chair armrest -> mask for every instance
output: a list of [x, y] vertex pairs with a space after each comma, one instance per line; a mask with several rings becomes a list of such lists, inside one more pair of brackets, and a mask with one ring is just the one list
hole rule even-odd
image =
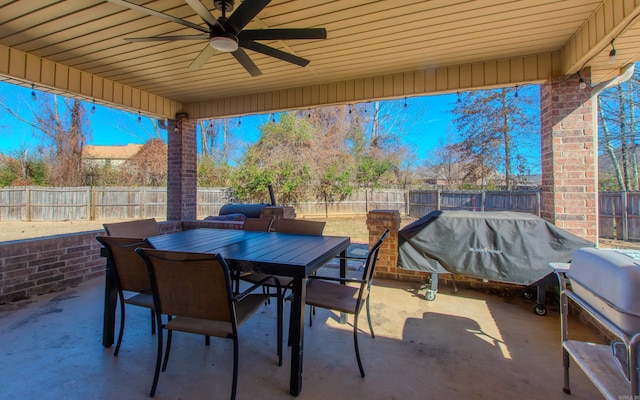
[[249, 295], [258, 288], [261, 287], [266, 281], [273, 280], [279, 294], [281, 290], [281, 285], [279, 281], [276, 277], [272, 276], [268, 276], [258, 282], [254, 284], [249, 288], [244, 291], [233, 297], [233, 302], [238, 302], [242, 300]]
[[308, 279], [318, 279], [330, 281], [334, 281], [344, 283], [366, 283], [366, 281], [361, 279], [347, 278], [343, 278], [333, 277], [323, 276], [313, 275], [308, 277]]

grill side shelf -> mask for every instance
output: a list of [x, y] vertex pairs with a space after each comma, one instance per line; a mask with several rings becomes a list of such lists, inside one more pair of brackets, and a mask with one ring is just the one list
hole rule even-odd
[[[560, 282], [561, 329], [564, 375], [564, 393], [570, 393], [569, 369], [571, 361], [575, 362], [606, 399], [618, 400], [622, 397], [631, 396], [630, 399], [640, 395], [638, 384], [638, 365], [637, 352], [640, 341], [640, 333], [630, 336], [601, 314], [580, 297], [568, 289], [568, 280], [566, 274], [569, 269], [567, 265], [555, 265], [551, 262], [550, 266], [555, 272]], [[630, 381], [626, 378], [616, 363], [611, 347], [607, 345], [574, 340], [569, 340], [568, 313], [568, 306], [569, 300], [589, 315], [595, 322], [621, 340], [626, 346], [630, 368]]]

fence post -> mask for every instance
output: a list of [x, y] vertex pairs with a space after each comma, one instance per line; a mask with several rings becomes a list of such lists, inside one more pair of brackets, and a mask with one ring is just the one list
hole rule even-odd
[[88, 188], [87, 186], [87, 191], [86, 218], [89, 220], [91, 220], [91, 216], [92, 192], [91, 186], [89, 186]]
[[140, 192], [139, 197], [140, 205], [139, 210], [140, 208], [140, 217], [138, 217], [142, 219], [146, 218], [145, 202], [147, 187], [142, 187], [144, 188], [140, 188]]
[[96, 194], [94, 189], [92, 185], [90, 188], [90, 220], [95, 220], [96, 218], [96, 206], [95, 208], [96, 198], [95, 200]]
[[541, 193], [538, 191], [536, 191], [536, 214], [539, 218], [541, 214], [541, 203], [540, 205], [541, 199]]
[[[622, 240], [627, 241], [628, 239], [628, 196], [627, 191], [622, 191], [621, 194], [622, 227]], [[615, 214], [614, 217], [615, 220]]]
[[31, 200], [30, 195], [31, 197], [31, 191], [29, 186], [25, 186], [25, 209], [26, 219], [29, 223], [31, 220]]
[[481, 212], [484, 212], [485, 210], [486, 195], [486, 191], [484, 189], [481, 193]]
[[365, 188], [365, 213], [368, 213], [369, 211], [370, 206], [369, 203], [369, 190]]

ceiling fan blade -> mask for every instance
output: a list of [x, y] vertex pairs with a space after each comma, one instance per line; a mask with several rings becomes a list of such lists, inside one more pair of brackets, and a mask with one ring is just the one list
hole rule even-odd
[[327, 39], [327, 32], [325, 28], [303, 28], [301, 29], [267, 29], [245, 30], [242, 31], [237, 35], [239, 40], [286, 40], [309, 39]]
[[244, 27], [268, 5], [271, 0], [254, 0], [250, 1], [245, 1], [241, 3], [224, 24], [224, 29], [234, 34], [238, 34]]
[[309, 60], [305, 59], [269, 46], [264, 45], [256, 42], [250, 41], [241, 41], [239, 44], [241, 47], [249, 49], [266, 55], [280, 59], [303, 67], [309, 64]]
[[209, 25], [217, 27], [223, 29], [221, 25], [217, 20], [203, 4], [198, 0], [185, 0], [186, 3]]
[[162, 13], [146, 7], [138, 5], [127, 0], [106, 0], [112, 3], [137, 11], [153, 16], [157, 17], [189, 27], [195, 29], [199, 30], [206, 33], [209, 33], [209, 29], [203, 27], [178, 18], [172, 16], [167, 14]]
[[247, 71], [253, 77], [262, 75], [261, 71], [260, 71], [256, 65], [249, 57], [243, 49], [239, 48], [237, 50], [231, 53], [236, 59]]
[[192, 71], [199, 70], [209, 59], [213, 54], [217, 51], [208, 45], [205, 46], [205, 47], [192, 62], [187, 68]]
[[210, 35], [182, 35], [180, 36], [159, 36], [153, 37], [131, 38], [125, 38], [123, 39], [132, 42], [142, 42], [165, 41], [188, 40], [208, 40]]

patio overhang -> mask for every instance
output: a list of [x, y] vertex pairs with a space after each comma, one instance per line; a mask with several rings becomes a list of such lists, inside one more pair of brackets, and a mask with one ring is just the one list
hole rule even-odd
[[[67, 95], [160, 118], [174, 118], [177, 113], [186, 113], [193, 119], [236, 116], [373, 100], [445, 93], [476, 89], [537, 83], [590, 68], [592, 84], [608, 81], [618, 75], [623, 66], [640, 60], [640, 2], [618, 0], [566, 0], [541, 3], [520, 1], [506, 3], [496, 0], [467, 2], [447, 1], [352, 1], [344, 2], [301, 0], [293, 2], [273, 1], [248, 24], [248, 29], [325, 27], [328, 33], [327, 40], [270, 41], [265, 44], [310, 60], [309, 66], [301, 67], [250, 51], [249, 55], [264, 74], [253, 78], [228, 54], [216, 52], [200, 70], [190, 71], [187, 67], [207, 43], [202, 41], [128, 42], [123, 38], [199, 33], [193, 29], [105, 1], [85, 0], [62, 2], [16, 0], [0, 2], [0, 80]], [[138, 4], [201, 25], [202, 21], [186, 3], [180, 0], [135, 1]], [[617, 51], [616, 62], [608, 63], [612, 39]]]

